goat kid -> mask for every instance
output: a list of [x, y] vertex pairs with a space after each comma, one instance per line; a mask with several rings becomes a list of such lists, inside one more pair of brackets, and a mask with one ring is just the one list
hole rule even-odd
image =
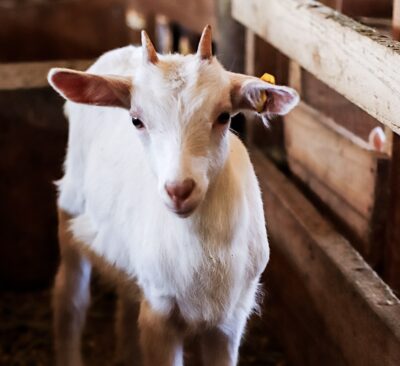
[[196, 334], [203, 365], [236, 365], [239, 345], [248, 316], [255, 309], [260, 276], [268, 262], [269, 252], [260, 191], [247, 151], [238, 138], [229, 131], [230, 117], [240, 110], [260, 111], [263, 116], [271, 114], [286, 115], [298, 102], [298, 95], [290, 88], [272, 85], [256, 78], [226, 71], [212, 55], [210, 26], [203, 31], [197, 55], [158, 55], [146, 34], [142, 32], [142, 48], [131, 46], [107, 52], [85, 72], [62, 69], [51, 69], [48, 79], [54, 89], [67, 99], [65, 110], [69, 120], [69, 136], [64, 175], [58, 184], [59, 234], [61, 262], [55, 281], [54, 298], [56, 356], [58, 366], [81, 366], [80, 339], [89, 300], [89, 286], [92, 263], [98, 262], [102, 270], [110, 275], [116, 270], [120, 296], [117, 329], [119, 334], [117, 349], [119, 362], [124, 365], [175, 366], [183, 364], [183, 341], [188, 334]]

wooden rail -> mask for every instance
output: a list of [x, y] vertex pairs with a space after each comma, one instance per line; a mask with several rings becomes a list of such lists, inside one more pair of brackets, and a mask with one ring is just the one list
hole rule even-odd
[[400, 133], [400, 68], [400, 43], [380, 34], [371, 28], [365, 26], [316, 1], [304, 0], [250, 0], [246, 1], [232, 0], [232, 10], [234, 18], [253, 31], [314, 75], [397, 133]]
[[80, 70], [84, 70], [90, 66], [93, 62], [93, 60], [58, 60], [60, 61], [11, 63], [0, 63], [0, 90], [6, 90], [25, 89], [45, 87], [48, 86], [47, 78], [47, 74], [50, 68], [55, 67], [59, 67], [70, 68]]

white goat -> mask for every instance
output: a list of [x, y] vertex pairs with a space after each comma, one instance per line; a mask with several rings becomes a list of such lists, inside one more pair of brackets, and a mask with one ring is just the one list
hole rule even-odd
[[261, 104], [262, 114], [285, 114], [298, 103], [296, 91], [286, 87], [272, 85], [253, 77], [227, 72], [211, 54], [211, 27], [205, 27], [196, 55], [158, 55], [146, 34], [142, 32], [142, 48], [130, 46], [105, 53], [86, 73], [63, 69], [51, 69], [48, 82], [68, 101], [65, 108], [69, 119], [69, 137], [64, 176], [59, 184], [59, 235], [61, 251], [61, 263], [56, 279], [54, 293], [56, 350], [58, 366], [77, 366], [82, 364], [80, 353], [80, 337], [89, 300], [89, 280], [93, 261], [109, 274], [116, 272], [119, 289], [118, 341], [117, 350], [120, 364], [155, 366], [183, 364], [183, 340], [189, 335], [196, 335], [203, 365], [236, 365], [240, 340], [248, 317], [255, 307], [259, 279], [268, 261], [269, 251], [259, 186], [246, 150], [238, 138], [229, 131], [230, 116], [241, 109], [258, 110]]

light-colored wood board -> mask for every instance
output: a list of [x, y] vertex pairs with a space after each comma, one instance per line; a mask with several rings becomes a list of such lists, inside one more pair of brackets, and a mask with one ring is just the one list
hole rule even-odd
[[245, 73], [248, 75], [254, 75], [255, 71], [254, 69], [255, 63], [255, 37], [254, 32], [248, 29], [246, 29], [245, 38]]
[[295, 60], [304, 68], [396, 132], [400, 134], [400, 124], [398, 116], [400, 115], [400, 72], [400, 43], [392, 40], [365, 26], [315, 1], [303, 0], [249, 0], [245, 2], [238, 0], [233, 0], [233, 16], [239, 21], [291, 58]]
[[48, 86], [47, 77], [48, 71], [53, 67], [69, 68], [79, 70], [86, 70], [95, 60], [61, 60], [59, 61], [38, 62], [16, 63], [0, 63], [0, 90], [7, 90], [24, 89], [45, 87]]
[[300, 163], [320, 181], [337, 194], [365, 218], [370, 219], [374, 203], [375, 182], [377, 171], [377, 162], [379, 158], [386, 159], [385, 155], [369, 149], [369, 145], [329, 119], [302, 102], [295, 110], [286, 117], [285, 124], [285, 142], [288, 155]]
[[[311, 297], [315, 311], [326, 333], [324, 336], [329, 337], [344, 359], [343, 365], [362, 366], [394, 366], [400, 364], [400, 302], [391, 291], [351, 246], [318, 212], [290, 181], [259, 152], [253, 150], [251, 154], [264, 196], [265, 210], [272, 247], [271, 255], [278, 251], [292, 265], [298, 275], [297, 280], [307, 288], [307, 292]], [[294, 283], [285, 283], [283, 279], [280, 285], [282, 297], [290, 298], [289, 289]], [[296, 313], [297, 306], [304, 303], [304, 299], [300, 297], [286, 303]], [[303, 336], [300, 328], [297, 334], [293, 334], [292, 343], [297, 344], [296, 338]], [[278, 271], [286, 272], [286, 266], [277, 265]], [[305, 352], [319, 352], [311, 348]], [[300, 319], [303, 315], [298, 311], [297, 315]], [[279, 278], [279, 272], [273, 275]], [[285, 309], [281, 309], [283, 317]]]

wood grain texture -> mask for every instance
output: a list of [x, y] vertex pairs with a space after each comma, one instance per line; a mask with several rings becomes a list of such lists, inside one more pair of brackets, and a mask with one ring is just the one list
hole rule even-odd
[[[341, 95], [308, 72], [302, 69], [301, 81], [302, 89], [302, 93], [301, 97], [303, 101], [315, 109], [334, 120], [338, 124], [342, 126], [354, 134], [362, 138], [363, 140], [368, 141], [369, 135], [372, 129], [379, 126], [385, 127], [376, 119]], [[387, 128], [391, 131], [388, 126]]]
[[[400, 302], [344, 238], [334, 230], [292, 183], [258, 152], [253, 151], [251, 155], [264, 195], [265, 209], [271, 241], [271, 253], [275, 260], [281, 260], [267, 274], [276, 285], [268, 291], [276, 293], [281, 305], [280, 311], [281, 317], [285, 317], [285, 306], [296, 322], [297, 327], [292, 334], [286, 329], [281, 329], [286, 335], [287, 350], [294, 365], [322, 365], [327, 364], [361, 366], [394, 366], [400, 364]], [[317, 347], [301, 347], [306, 336], [309, 344], [320, 337], [322, 342], [330, 351]], [[334, 362], [324, 363], [328, 353], [336, 355]], [[275, 325], [282, 328], [282, 319], [278, 318]], [[304, 355], [300, 359], [296, 358], [300, 352]], [[302, 297], [301, 288], [306, 295]], [[303, 312], [302, 308], [311, 310]], [[314, 360], [310, 364], [307, 360]]]
[[400, 103], [398, 103], [400, 92], [400, 44], [357, 22], [315, 1], [303, 0], [250, 0], [245, 2], [238, 0], [233, 0], [233, 14], [235, 18], [288, 56], [296, 61], [304, 68], [396, 132], [400, 133], [400, 123], [398, 117], [400, 113]]
[[25, 89], [46, 87], [49, 86], [47, 79], [47, 72], [53, 67], [71, 68], [77, 70], [86, 70], [95, 60], [61, 60], [59, 61], [38, 62], [16, 63], [0, 63], [0, 90], [4, 90]]
[[384, 225], [386, 220], [389, 167], [389, 160], [388, 156], [370, 149], [369, 145], [340, 126], [336, 125], [333, 121], [302, 102], [285, 120], [285, 141], [289, 166], [295, 174], [322, 202], [330, 211], [332, 217], [349, 233], [349, 237], [354, 240], [354, 244], [372, 266], [379, 265], [383, 257]]
[[63, 59], [79, 59], [94, 58], [111, 49], [124, 46], [129, 43], [129, 30], [126, 24], [125, 9], [126, 0], [65, 0], [59, 1], [43, 0], [39, 1], [31, 0], [24, 1], [0, 1], [0, 62], [12, 62], [39, 61]]
[[68, 128], [62, 109], [64, 100], [48, 87], [44, 89], [0, 91], [0, 218], [0, 229], [2, 234], [0, 248], [0, 287], [14, 290], [29, 289], [48, 285], [53, 281], [58, 259], [56, 189], [54, 182], [62, 176], [62, 164], [65, 152]]
[[374, 200], [374, 191], [377, 163], [378, 158], [386, 159], [385, 155], [370, 149], [368, 144], [352, 135], [329, 119], [325, 117], [315, 110], [302, 103], [299, 107], [286, 117], [285, 128], [286, 145], [288, 154], [291, 158], [295, 159], [315, 175], [318, 179], [348, 202], [358, 212], [365, 217], [370, 217]]

